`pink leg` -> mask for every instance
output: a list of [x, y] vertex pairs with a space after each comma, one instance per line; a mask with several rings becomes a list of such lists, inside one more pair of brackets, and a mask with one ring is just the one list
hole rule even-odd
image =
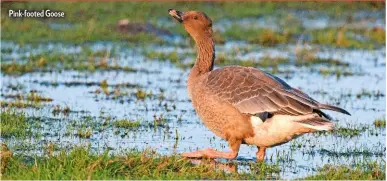
[[257, 162], [263, 162], [265, 158], [265, 156], [266, 148], [264, 147], [258, 147], [258, 150], [256, 154], [256, 158]]
[[237, 157], [241, 142], [241, 140], [236, 140], [230, 139], [229, 141], [228, 139], [229, 145], [232, 151], [230, 152], [223, 152], [217, 151], [213, 149], [209, 148], [192, 152], [183, 153], [182, 155], [183, 157], [194, 158], [204, 158], [202, 157], [209, 158], [218, 158], [233, 159]]

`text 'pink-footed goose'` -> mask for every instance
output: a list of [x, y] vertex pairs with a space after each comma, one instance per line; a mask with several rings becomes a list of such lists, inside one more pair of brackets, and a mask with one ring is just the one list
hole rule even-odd
[[221, 152], [210, 148], [181, 154], [185, 157], [192, 157], [197, 158], [201, 157], [235, 159], [242, 143], [258, 146], [257, 161], [264, 161], [266, 147], [271, 147], [285, 143], [305, 133], [324, 130], [331, 130], [334, 125], [331, 121], [331, 117], [321, 111], [321, 109], [327, 109], [350, 115], [346, 110], [333, 106], [319, 103], [301, 91], [293, 88], [278, 77], [251, 67], [229, 66], [213, 70], [215, 54], [212, 26], [212, 21], [206, 14], [196, 11], [181, 12], [173, 9], [168, 9], [169, 14], [181, 23], [196, 43], [197, 59], [189, 74], [187, 88], [194, 107], [201, 120], [214, 134], [228, 141], [231, 152]]

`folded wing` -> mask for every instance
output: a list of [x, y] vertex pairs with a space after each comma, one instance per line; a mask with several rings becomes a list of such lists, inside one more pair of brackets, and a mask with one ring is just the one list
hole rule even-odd
[[[206, 86], [217, 96], [221, 99], [235, 106], [240, 112], [245, 113], [254, 114], [266, 112], [290, 115], [303, 115], [312, 113], [316, 109], [322, 108], [318, 102], [299, 90], [291, 87], [281, 79], [272, 75], [250, 67], [231, 66], [213, 70], [208, 76]], [[333, 110], [350, 114], [342, 109], [330, 106]]]

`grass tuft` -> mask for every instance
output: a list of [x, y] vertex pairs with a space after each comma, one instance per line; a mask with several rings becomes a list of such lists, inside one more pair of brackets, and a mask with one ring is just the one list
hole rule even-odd
[[123, 119], [124, 120], [119, 120], [114, 122], [113, 124], [115, 127], [122, 128], [136, 128], [140, 126], [140, 121], [135, 121]]
[[376, 119], [373, 124], [375, 124], [373, 125], [377, 128], [385, 128], [386, 126], [386, 119], [384, 118], [382, 119]]
[[18, 113], [11, 110], [2, 110], [0, 118], [1, 118], [0, 124], [1, 130], [1, 137], [23, 137], [31, 133], [28, 129], [28, 126], [27, 119], [24, 113]]
[[326, 165], [318, 170], [318, 174], [304, 178], [302, 179], [305, 180], [385, 180], [385, 166], [381, 166], [381, 165], [375, 162], [363, 162], [365, 163], [360, 163], [355, 166], [343, 165], [338, 166], [332, 165]]
[[81, 138], [87, 138], [87, 139], [91, 137], [92, 135], [92, 130], [90, 128], [84, 129], [80, 129], [82, 128], [78, 129], [76, 134], [74, 134]]

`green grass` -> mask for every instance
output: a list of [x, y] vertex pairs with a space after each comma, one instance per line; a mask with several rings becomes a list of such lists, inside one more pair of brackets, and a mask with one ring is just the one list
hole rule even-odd
[[324, 65], [335, 66], [339, 66], [348, 67], [349, 65], [349, 63], [341, 61], [336, 59], [330, 58], [323, 58], [313, 57], [315, 58], [301, 59], [296, 59], [295, 65], [300, 66], [308, 66], [320, 64]]
[[[255, 66], [256, 67], [258, 66], [263, 67], [278, 67], [279, 65], [290, 64], [289, 59], [288, 59], [281, 57], [273, 57], [266, 55], [261, 58], [260, 59], [257, 66]], [[242, 66], [244, 66], [243, 63]]]
[[183, 68], [190, 68], [193, 66], [189, 63], [184, 63], [184, 61], [185, 59], [190, 57], [190, 58], [194, 59], [195, 54], [191, 53], [179, 53], [175, 50], [176, 51], [166, 52], [160, 52], [152, 50], [148, 50], [150, 51], [144, 51], [143, 54], [147, 59], [151, 60], [168, 61], [173, 64], [174, 64], [178, 67]]
[[[321, 45], [343, 48], [350, 48], [371, 49], [385, 45], [385, 32], [382, 28], [374, 29], [369, 29], [365, 28], [357, 30], [358, 29], [350, 29], [331, 27], [320, 29], [307, 29], [308, 27], [301, 28], [294, 30], [288, 29], [288, 27], [281, 28], [281, 31], [275, 31], [267, 28], [253, 27], [248, 27], [234, 24], [219, 35], [223, 39], [230, 40], [247, 41], [248, 43], [257, 44], [264, 46], [275, 46], [279, 44], [285, 44], [289, 43], [296, 44], [299, 39], [299, 34], [308, 35], [312, 38], [311, 43]], [[355, 38], [354, 34], [367, 38], [367, 40], [359, 40]]]
[[375, 98], [385, 97], [384, 93], [379, 90], [375, 91], [371, 91], [363, 88], [360, 92], [356, 94], [356, 98], [360, 99], [361, 98], [367, 97], [368, 98], [374, 97]]
[[263, 163], [250, 163], [249, 166], [254, 174], [241, 173], [243, 174], [233, 173], [227, 173], [220, 169], [214, 169], [208, 161], [205, 161], [206, 164], [201, 164], [196, 166], [187, 160], [175, 155], [169, 156], [163, 156], [156, 154], [152, 151], [147, 151], [141, 152], [132, 151], [117, 155], [108, 154], [108, 151], [100, 155], [94, 154], [85, 148], [76, 148], [68, 152], [62, 151], [60, 153], [49, 156], [38, 157], [38, 156], [17, 155], [15, 154], [10, 156], [6, 159], [4, 172], [1, 179], [14, 179], [57, 180], [82, 180], [91, 179], [95, 180], [106, 179], [169, 179], [167, 180], [176, 179], [182, 180], [185, 179], [221, 179], [265, 179], [267, 175], [276, 174], [280, 171], [276, 165], [267, 165]]
[[92, 135], [92, 130], [90, 128], [84, 129], [80, 128], [76, 131], [78, 132], [74, 135], [76, 135], [81, 138], [90, 138]]
[[354, 128], [341, 127], [339, 128], [338, 128], [332, 131], [328, 131], [331, 132], [332, 134], [339, 135], [345, 137], [349, 137], [358, 136], [367, 129], [366, 127]]
[[263, 29], [265, 30], [258, 31], [258, 36], [253, 36], [248, 38], [247, 41], [250, 43], [261, 44], [259, 45], [266, 46], [274, 46], [278, 44], [283, 44], [288, 43], [290, 38], [290, 34], [285, 32], [277, 32], [270, 29]]
[[[150, 33], [142, 33], [134, 35], [117, 33], [114, 26], [117, 21], [121, 19], [128, 19], [132, 22], [138, 22], [142, 23], [149, 22], [153, 23], [160, 18], [170, 18], [167, 12], [171, 7], [185, 11], [191, 9], [196, 9], [206, 12], [214, 19], [218, 19], [221, 17], [230, 17], [229, 13], [233, 13], [237, 17], [243, 17], [254, 16], [274, 12], [274, 3], [242, 3], [237, 6], [244, 6], [243, 10], [234, 7], [236, 3], [216, 3], [217, 7], [209, 3], [169, 2], [154, 2], [150, 3], [134, 2], [119, 2], [89, 3], [85, 2], [73, 3], [58, 2], [56, 3], [12, 3], [2, 4], [3, 12], [8, 12], [8, 9], [47, 9], [64, 10], [66, 15], [65, 18], [42, 20], [30, 18], [22, 19], [11, 19], [4, 13], [2, 17], [2, 40], [13, 40], [20, 43], [53, 41], [72, 42], [80, 43], [91, 41], [128, 41], [133, 43], [162, 42], [162, 40]], [[68, 28], [58, 30], [50, 28], [49, 23], [62, 23], [72, 25]], [[255, 8], [250, 5], [260, 6], [262, 8]], [[182, 31], [181, 27], [176, 29]]]
[[[96, 17], [91, 17], [83, 23], [74, 24], [73, 27], [59, 30], [50, 28], [49, 23], [37, 19], [29, 18], [25, 20], [14, 20], [7, 17], [3, 13], [2, 24], [2, 40], [13, 40], [20, 44], [31, 43], [40, 43], [49, 41], [71, 43], [82, 43], [94, 41], [127, 41], [135, 43], [151, 42], [156, 43], [162, 42], [162, 40], [154, 35], [145, 32], [133, 35], [120, 33], [115, 30], [113, 26], [108, 24], [113, 24], [117, 22], [105, 22], [94, 19]], [[59, 21], [54, 23], [60, 23]], [[28, 31], [32, 29], [34, 31]]]
[[[203, 159], [200, 164], [193, 164], [190, 160], [182, 158], [178, 155], [164, 156], [158, 154], [151, 150], [144, 150], [143, 152], [133, 151], [128, 151], [117, 154], [109, 154], [109, 151], [99, 154], [94, 153], [88, 148], [74, 148], [69, 151], [61, 151], [54, 153], [54, 146], [48, 146], [43, 156], [35, 156], [20, 154], [13, 154], [7, 147], [3, 145], [2, 150], [2, 179], [47, 180], [90, 180], [115, 179], [119, 180], [124, 179], [138, 180], [147, 179], [158, 180], [162, 179], [173, 180], [198, 179], [221, 180], [260, 180], [274, 177], [278, 179], [280, 171], [278, 165], [272, 165], [260, 162], [261, 163], [250, 162], [245, 165], [252, 171], [250, 173], [242, 172], [242, 173], [226, 171], [223, 168], [232, 168], [236, 163], [223, 164]], [[342, 180], [346, 179], [351, 180], [385, 180], [385, 163], [373, 161], [360, 161], [354, 165], [326, 165], [318, 169], [316, 174], [301, 179], [304, 180]]]
[[9, 110], [2, 109], [0, 118], [1, 118], [0, 124], [1, 130], [1, 137], [19, 137], [17, 138], [23, 137], [30, 134], [30, 132], [28, 128], [27, 118], [24, 113], [17, 113], [13, 111]]
[[329, 131], [324, 131], [316, 132], [312, 133], [319, 136], [322, 135], [329, 135], [331, 134], [340, 137], [353, 137], [360, 136], [360, 135], [368, 130], [370, 130], [369, 126], [361, 125], [349, 125], [346, 127], [339, 127]]
[[[312, 30], [308, 32], [312, 37], [312, 43], [323, 45], [328, 45], [336, 47], [345, 48], [358, 48], [373, 49], [376, 44], [382, 45], [385, 44], [385, 40], [382, 44], [380, 40], [375, 41], [371, 41], [372, 39], [368, 41], [359, 40], [349, 35], [352, 34], [359, 34], [355, 31], [357, 30], [353, 30], [342, 28], [324, 28], [326, 29], [322, 29]], [[369, 34], [364, 32], [364, 33], [360, 34], [364, 36], [369, 36]]]
[[230, 28], [226, 29], [226, 31], [220, 35], [222, 37], [227, 40], [242, 40], [246, 41], [250, 43], [259, 44], [265, 46], [274, 46], [278, 44], [283, 44], [288, 42], [290, 38], [290, 34], [286, 33], [285, 31], [281, 32], [277, 32], [270, 29], [261, 28], [249, 27], [244, 27], [237, 25], [233, 24]]
[[144, 53], [144, 55], [150, 59], [155, 59], [163, 61], [168, 60], [172, 63], [176, 63], [180, 61], [181, 59], [178, 54], [177, 51], [170, 52], [168, 53], [164, 52], [149, 51]]
[[[124, 41], [137, 44], [156, 43], [166, 43], [159, 37], [149, 32], [134, 34], [116, 32], [115, 25], [119, 20], [128, 18], [130, 22], [141, 23], [149, 23], [176, 34], [185, 35], [187, 34], [179, 24], [173, 22], [172, 18], [167, 14], [167, 9], [173, 8], [184, 11], [195, 10], [206, 12], [215, 22], [221, 19], [228, 19], [232, 20], [249, 17], [276, 16], [281, 17], [280, 24], [285, 24], [285, 28], [281, 28], [280, 32], [268, 29], [253, 29], [234, 27], [227, 29], [224, 34], [215, 36], [215, 40], [219, 43], [224, 43], [224, 39], [243, 40], [267, 46], [272, 46], [283, 43], [291, 42], [291, 35], [302, 32], [300, 20], [283, 12], [304, 10], [323, 11], [333, 18], [342, 18], [348, 16], [352, 16], [353, 12], [363, 10], [374, 12], [384, 11], [384, 3], [348, 3], [340, 2], [336, 3], [318, 2], [299, 3], [293, 2], [212, 2], [107, 2], [100, 3], [79, 2], [14, 2], [1, 4], [2, 12], [2, 40], [10, 40], [18, 42], [19, 44], [45, 42], [50, 41], [80, 43], [95, 41]], [[357, 41], [347, 36], [341, 36], [340, 31], [334, 30], [323, 30], [316, 32], [312, 32], [314, 42], [333, 45], [340, 47], [370, 47], [369, 42]], [[46, 19], [30, 18], [19, 19], [15, 18], [8, 18], [8, 9], [50, 9], [65, 12], [65, 18]], [[384, 44], [385, 36], [382, 29], [373, 29], [364, 31], [364, 35], [379, 44]], [[65, 28], [59, 29], [51, 28], [49, 23], [64, 24]], [[171, 21], [171, 25], [164, 25], [164, 23], [156, 23], [161, 19]]]
[[28, 93], [26, 98], [28, 101], [39, 102], [49, 102], [53, 101], [53, 99], [48, 97], [45, 97], [36, 93], [30, 93], [29, 95]]
[[140, 126], [140, 121], [136, 121], [123, 119], [124, 120], [120, 120], [113, 122], [113, 125], [118, 128], [136, 128]]
[[136, 88], [136, 90], [135, 95], [138, 100], [145, 100], [147, 98], [152, 98], [153, 96], [152, 91], [146, 92], [148, 91], [138, 88]]
[[40, 108], [44, 102], [52, 102], [53, 100], [52, 98], [46, 97], [39, 94], [35, 92], [29, 92], [31, 93], [23, 94], [14, 94], [16, 95], [11, 94], [3, 95], [4, 97], [13, 100], [11, 101], [1, 101], [1, 107], [5, 107], [22, 108]]
[[112, 61], [115, 52], [106, 50], [104, 51], [92, 51], [87, 47], [83, 47], [81, 51], [77, 53], [65, 53], [57, 51], [52, 51], [44, 52], [34, 55], [27, 57], [22, 57], [21, 60], [28, 60], [24, 63], [20, 63], [15, 61], [8, 63], [3, 63], [1, 67], [1, 71], [5, 74], [12, 75], [21, 75], [32, 72], [52, 71], [53, 69], [62, 70], [92, 71], [100, 70], [105, 71], [113, 71], [117, 70], [129, 72], [137, 70], [127, 66], [119, 66], [116, 62]]
[[8, 107], [9, 108], [39, 108], [43, 105], [39, 103], [41, 102], [35, 102], [20, 100], [15, 100], [13, 101], [1, 101], [0, 103], [2, 108]]
[[216, 65], [226, 66], [231, 65], [238, 65], [252, 67], [262, 67], [264, 68], [273, 67], [277, 68], [280, 65], [282, 65], [290, 63], [288, 59], [281, 57], [273, 57], [266, 55], [262, 57], [258, 60], [241, 60], [232, 56], [229, 56], [225, 54], [221, 54], [216, 57], [215, 62]]
[[365, 33], [366, 35], [366, 36], [380, 44], [385, 44], [386, 42], [386, 33], [385, 29], [381, 28], [374, 28], [370, 30]]
[[330, 76], [335, 75], [337, 79], [340, 79], [340, 77], [345, 76], [343, 77], [349, 76], [364, 75], [364, 73], [360, 72], [355, 72], [352, 70], [348, 68], [338, 67], [334, 67], [333, 69], [331, 68], [321, 68], [317, 70], [312, 69], [312, 71], [318, 71], [321, 75], [326, 76]]
[[301, 179], [306, 180], [384, 180], [386, 179], [385, 172], [385, 162], [384, 165], [376, 162], [361, 162], [354, 166], [344, 165], [338, 165], [340, 166], [332, 165], [326, 165], [318, 170], [318, 173], [315, 175], [306, 177]]

